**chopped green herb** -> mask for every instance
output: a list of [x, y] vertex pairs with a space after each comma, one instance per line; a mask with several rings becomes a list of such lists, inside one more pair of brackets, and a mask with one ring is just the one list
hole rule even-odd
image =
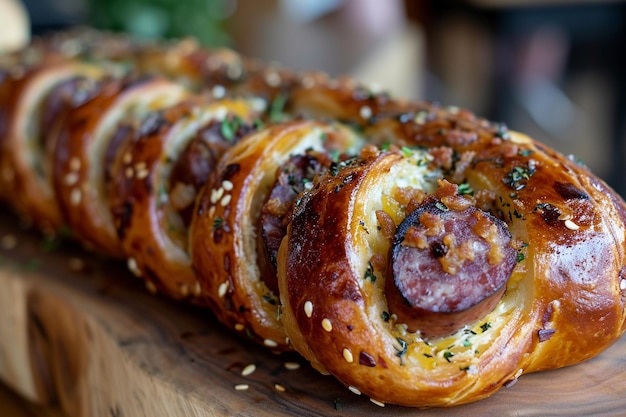
[[269, 117], [272, 122], [281, 122], [285, 120], [285, 108], [288, 98], [287, 94], [280, 94], [275, 97], [270, 106], [270, 112]]
[[458, 186], [458, 194], [461, 195], [473, 195], [474, 191], [468, 183], [463, 183]]
[[491, 329], [491, 324], [488, 322], [485, 323], [480, 326], [480, 327], [483, 333], [487, 331], [490, 327]]
[[437, 201], [435, 205], [438, 209], [445, 212], [449, 211], [448, 207], [445, 204], [440, 201]]
[[526, 183], [535, 172], [535, 168], [528, 165], [520, 165], [512, 168], [510, 172], [503, 178], [503, 182], [508, 185], [516, 191], [523, 189], [526, 185]]
[[380, 148], [382, 152], [388, 151], [390, 147], [390, 142], [386, 142], [382, 144]]
[[518, 263], [524, 260], [525, 259], [525, 255], [521, 252], [518, 252], [516, 259], [517, 264]]
[[338, 398], [334, 400], [334, 408], [339, 411], [342, 410], [343, 406], [342, 403], [342, 399], [340, 398]]
[[276, 305], [276, 299], [270, 294], [264, 294], [263, 296], [263, 300], [268, 303], [272, 305]]
[[450, 358], [454, 356], [454, 354], [453, 353], [449, 351], [445, 351], [443, 354], [444, 359], [445, 358], [447, 362], [451, 362]]
[[463, 343], [464, 348], [465, 347], [469, 347], [471, 346], [471, 342], [470, 341], [466, 339]]
[[390, 318], [390, 314], [386, 311], [383, 311], [381, 314], [381, 319], [386, 322], [389, 322]]
[[396, 357], [397, 355], [400, 359], [401, 365], [403, 361], [403, 356], [407, 353], [408, 347], [408, 345], [406, 341], [399, 337], [396, 337], [396, 339], [400, 345], [400, 349], [399, 350], [396, 346], [395, 348], [396, 352]]
[[521, 149], [520, 151], [519, 149], [518, 155], [525, 157], [527, 157], [533, 154], [535, 151], [531, 149]]
[[423, 356], [427, 358], [431, 358], [433, 357], [432, 355], [427, 353], [423, 353]]
[[220, 217], [216, 217], [213, 222], [213, 230], [217, 230], [221, 228], [222, 227], [224, 222], [222, 218]]
[[470, 369], [470, 366], [461, 366], [463, 367], [459, 367], [459, 370], [466, 372]]
[[365, 280], [370, 280], [373, 284], [376, 280], [376, 276], [374, 273], [374, 269], [372, 264], [370, 263], [372, 262], [368, 262], [368, 265], [365, 272], [364, 277]]
[[412, 156], [413, 155], [413, 151], [411, 148], [404, 146], [403, 146], [401, 150], [404, 157], [408, 158]]
[[220, 132], [223, 138], [230, 142], [234, 140], [236, 136], [237, 132], [243, 121], [240, 117], [236, 116], [229, 119], [228, 117], [223, 120], [220, 126]]

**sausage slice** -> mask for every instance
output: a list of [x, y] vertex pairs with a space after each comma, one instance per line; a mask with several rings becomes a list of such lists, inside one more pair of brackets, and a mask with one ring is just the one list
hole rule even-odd
[[390, 275], [392, 279], [387, 280], [386, 289], [390, 311], [398, 316], [398, 321], [407, 324], [410, 331], [420, 331], [424, 337], [439, 337], [451, 334], [465, 325], [478, 320], [494, 308], [504, 293], [506, 283], [516, 263], [516, 251], [511, 245], [511, 236], [505, 224], [490, 214], [473, 206], [457, 210], [450, 209], [433, 197], [429, 197], [403, 220], [395, 233], [391, 250]]

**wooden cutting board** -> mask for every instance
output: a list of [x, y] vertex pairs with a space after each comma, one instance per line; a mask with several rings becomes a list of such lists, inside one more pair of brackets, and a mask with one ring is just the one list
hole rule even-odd
[[[235, 337], [214, 321], [210, 313], [150, 295], [123, 265], [88, 254], [72, 244], [52, 245], [35, 232], [21, 228], [13, 215], [0, 209], [0, 380], [29, 401], [61, 410], [68, 416], [150, 417], [169, 416], [211, 416], [226, 415], [257, 416], [416, 415], [420, 416], [449, 415], [619, 415], [626, 409], [626, 339], [621, 340], [601, 355], [581, 365], [554, 371], [522, 376], [517, 383], [482, 401], [450, 409], [417, 410], [388, 405], [382, 408], [346, 389], [332, 377], [320, 375], [296, 354], [275, 355]], [[241, 373], [252, 363], [257, 369], [247, 376]]]

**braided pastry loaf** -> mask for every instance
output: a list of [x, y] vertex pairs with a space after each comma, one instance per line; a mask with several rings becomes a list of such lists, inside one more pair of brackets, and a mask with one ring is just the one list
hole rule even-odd
[[320, 73], [298, 74], [245, 59], [229, 50], [206, 50], [188, 41], [157, 45], [92, 31], [75, 31], [36, 40], [29, 48], [1, 58], [0, 76], [0, 197], [47, 235], [69, 229], [77, 240], [107, 256], [127, 259], [130, 270], [145, 281], [148, 290], [211, 309], [218, 320], [237, 333], [275, 351], [297, 350], [321, 372], [332, 374], [352, 390], [378, 401], [418, 407], [455, 405], [483, 398], [525, 373], [571, 365], [594, 357], [625, 332], [625, 203], [587, 168], [523, 135], [478, 118], [464, 110], [395, 99], [346, 79], [331, 79]]

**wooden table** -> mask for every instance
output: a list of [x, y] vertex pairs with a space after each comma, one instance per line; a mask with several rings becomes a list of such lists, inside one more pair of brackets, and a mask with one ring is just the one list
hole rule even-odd
[[[421, 411], [388, 405], [384, 409], [342, 387], [334, 378], [320, 375], [297, 355], [275, 355], [234, 337], [212, 319], [209, 313], [148, 295], [141, 284], [117, 263], [97, 258], [70, 244], [59, 247], [52, 246], [35, 232], [22, 230], [11, 213], [0, 212], [0, 380], [38, 407], [19, 401], [16, 405], [14, 395], [0, 389], [0, 415], [11, 415], [1, 411], [12, 404], [25, 415], [57, 415], [55, 404], [68, 416], [215, 416], [220, 415], [263, 416], [304, 415], [325, 416], [352, 415], [388, 416], [409, 415], [425, 416], [444, 415], [562, 415], [621, 414], [626, 406], [626, 340], [622, 340], [600, 356], [581, 365], [555, 371], [522, 376], [517, 383], [480, 402], [447, 410], [435, 409]], [[241, 371], [250, 364], [256, 364], [256, 371], [246, 377]], [[299, 369], [287, 369], [298, 363]], [[248, 390], [236, 390], [245, 384]]]

